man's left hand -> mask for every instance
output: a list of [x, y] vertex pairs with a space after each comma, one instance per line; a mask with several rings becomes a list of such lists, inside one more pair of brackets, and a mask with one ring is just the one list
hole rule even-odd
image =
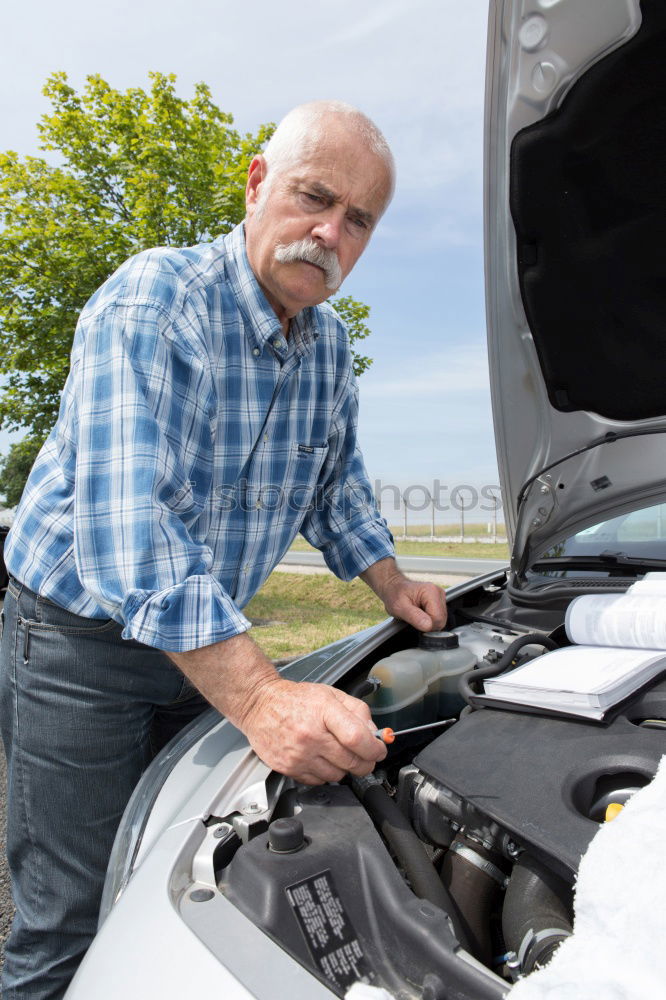
[[436, 584], [410, 580], [401, 573], [394, 559], [384, 559], [372, 565], [360, 575], [383, 602], [388, 613], [407, 622], [422, 632], [444, 629], [447, 618], [446, 600], [444, 590]]

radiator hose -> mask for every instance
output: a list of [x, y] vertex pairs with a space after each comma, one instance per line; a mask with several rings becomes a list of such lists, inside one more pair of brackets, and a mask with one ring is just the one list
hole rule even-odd
[[470, 697], [480, 693], [475, 685], [484, 680], [499, 675], [513, 665], [519, 650], [528, 645], [540, 645], [549, 650], [554, 650], [558, 648], [557, 644], [549, 637], [540, 633], [533, 633], [518, 637], [514, 642], [510, 644], [497, 663], [473, 669], [463, 674], [459, 681], [459, 692], [468, 704], [471, 704]]
[[451, 844], [443, 859], [441, 873], [443, 882], [457, 903], [460, 915], [470, 946], [469, 951], [484, 964], [490, 966], [492, 957], [491, 934], [491, 922], [493, 913], [497, 912], [506, 880], [506, 862], [501, 856], [462, 833], [458, 833]]
[[571, 893], [567, 884], [525, 853], [515, 864], [507, 888], [502, 915], [502, 929], [507, 949], [516, 953], [520, 962], [521, 971], [526, 974], [547, 964], [559, 944], [572, 933], [570, 902]]
[[462, 947], [469, 951], [469, 941], [463, 927], [458, 908], [443, 884], [422, 842], [401, 810], [378, 781], [371, 778], [352, 778], [352, 787], [403, 869], [412, 889], [417, 897], [427, 900], [447, 913], [451, 921], [456, 938]]

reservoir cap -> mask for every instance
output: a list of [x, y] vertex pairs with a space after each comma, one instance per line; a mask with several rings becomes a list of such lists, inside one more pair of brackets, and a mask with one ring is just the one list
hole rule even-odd
[[457, 634], [447, 631], [440, 630], [423, 633], [419, 636], [419, 648], [433, 650], [451, 649], [458, 648], [459, 644], [459, 640]]

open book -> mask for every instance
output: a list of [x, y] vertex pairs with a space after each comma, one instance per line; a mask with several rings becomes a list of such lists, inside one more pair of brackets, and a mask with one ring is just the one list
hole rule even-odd
[[574, 645], [549, 652], [495, 678], [486, 679], [484, 687], [487, 700], [502, 701], [601, 720], [606, 712], [666, 670], [666, 573], [648, 573], [644, 579], [631, 586], [625, 594], [581, 596], [572, 601], [566, 613], [565, 626], [568, 637]]

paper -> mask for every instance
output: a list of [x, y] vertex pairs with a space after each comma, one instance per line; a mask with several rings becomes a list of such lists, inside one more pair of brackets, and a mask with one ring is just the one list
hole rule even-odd
[[583, 644], [630, 647], [646, 649], [666, 649], [666, 592], [663, 598], [653, 595], [639, 595], [626, 593], [622, 595], [589, 595], [576, 598], [567, 609], [565, 621], [566, 632], [572, 642]]
[[567, 635], [574, 645], [546, 653], [500, 676], [485, 680], [484, 691], [487, 696], [496, 700], [587, 717], [601, 719], [607, 710], [622, 701], [666, 670], [666, 574], [651, 575], [643, 590], [619, 595], [589, 595], [576, 598], [567, 609], [565, 624]]
[[489, 696], [536, 707], [549, 708], [599, 719], [608, 708], [666, 669], [666, 650], [613, 649], [605, 647], [571, 646], [550, 652], [498, 677], [485, 680], [485, 693]]

